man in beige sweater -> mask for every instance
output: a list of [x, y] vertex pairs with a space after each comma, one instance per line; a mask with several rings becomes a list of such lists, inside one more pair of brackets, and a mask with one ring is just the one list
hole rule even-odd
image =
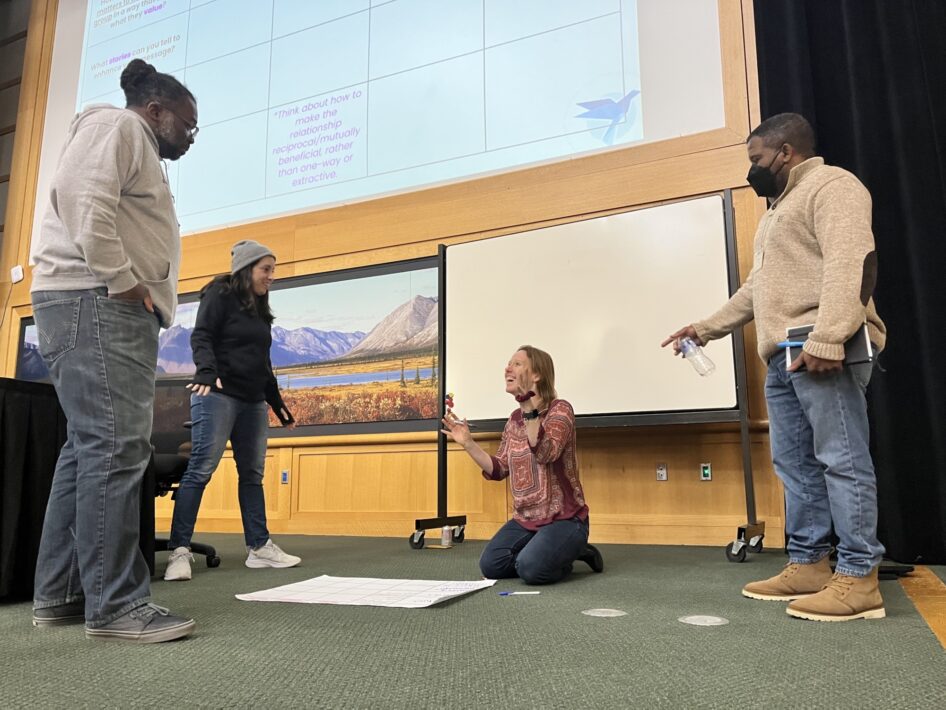
[[[770, 199], [770, 205], [756, 231], [753, 268], [742, 287], [715, 313], [670, 335], [663, 346], [687, 335], [702, 345], [755, 319], [759, 356], [769, 365], [765, 387], [774, 468], [785, 488], [789, 562], [779, 576], [746, 585], [741, 593], [752, 599], [790, 601], [786, 613], [809, 620], [838, 621], [886, 616], [876, 574], [885, 549], [878, 540], [876, 483], [870, 452], [865, 394], [873, 363], [843, 365], [845, 343], [865, 322], [876, 351], [884, 347], [886, 331], [871, 298], [876, 279], [877, 262], [871, 226], [871, 198], [856, 176], [815, 156], [815, 137], [811, 125], [798, 114], [779, 114], [765, 121], [750, 134], [747, 145], [751, 167], [747, 180], [759, 195]], [[798, 357], [788, 367], [779, 343], [785, 340], [787, 327], [814, 325]], [[832, 575], [829, 559], [832, 528], [839, 539], [837, 571]]]
[[48, 195], [45, 216], [32, 244], [33, 276], [31, 294], [40, 350], [68, 421], [68, 436], [58, 459], [44, 521], [35, 577], [33, 622], [36, 627], [85, 622], [87, 637], [145, 643], [166, 641], [190, 635], [195, 623], [150, 602], [150, 572], [138, 545], [141, 484], [149, 458], [159, 327], [173, 324], [181, 246], [173, 200], [161, 161], [179, 159], [193, 143], [197, 128], [196, 99], [179, 81], [137, 58], [128, 64], [120, 76], [128, 107], [90, 106], [74, 118]]

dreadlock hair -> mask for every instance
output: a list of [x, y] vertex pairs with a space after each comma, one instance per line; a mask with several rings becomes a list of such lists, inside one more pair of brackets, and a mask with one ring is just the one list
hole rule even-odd
[[126, 97], [126, 108], [146, 106], [150, 101], [164, 99], [170, 102], [174, 102], [184, 98], [188, 98], [196, 103], [195, 97], [181, 82], [171, 75], [158, 72], [153, 65], [147, 63], [141, 59], [136, 58], [130, 61], [121, 74], [120, 85]]

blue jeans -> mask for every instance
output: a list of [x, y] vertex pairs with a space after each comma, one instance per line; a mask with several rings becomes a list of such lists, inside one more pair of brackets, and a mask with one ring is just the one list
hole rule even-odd
[[872, 371], [872, 363], [847, 366], [839, 373], [814, 375], [804, 371], [791, 373], [786, 371], [782, 354], [770, 358], [765, 388], [770, 424], [770, 438], [774, 467], [785, 488], [786, 524], [790, 561], [803, 564], [815, 562], [829, 554], [832, 526], [839, 539], [837, 573], [858, 577], [864, 576], [880, 563], [885, 550], [877, 537], [877, 502], [876, 481], [869, 449], [869, 428], [865, 395]]
[[106, 288], [76, 291], [46, 291], [31, 294], [40, 350], [68, 421], [67, 437], [56, 466], [44, 522], [35, 576], [34, 607], [40, 609], [85, 600], [86, 626], [101, 627], [148, 600], [150, 593], [149, 569], [139, 547], [140, 488], [151, 452], [150, 441], [159, 327], [159, 319], [140, 303], [108, 298]]
[[224, 453], [228, 439], [231, 441], [239, 478], [238, 495], [246, 546], [256, 548], [266, 543], [269, 538], [266, 520], [264, 492], [262, 487], [268, 430], [268, 405], [264, 402], [248, 402], [216, 392], [212, 392], [204, 396], [191, 395], [192, 449], [190, 461], [176, 494], [169, 548], [190, 547], [202, 495]]
[[588, 543], [589, 522], [575, 517], [570, 519], [557, 521], [541, 527], [535, 532], [528, 530], [514, 520], [508, 520], [488, 543], [480, 558], [480, 568], [483, 576], [492, 579], [519, 577], [527, 584], [550, 584], [561, 580], [571, 573], [573, 564]]

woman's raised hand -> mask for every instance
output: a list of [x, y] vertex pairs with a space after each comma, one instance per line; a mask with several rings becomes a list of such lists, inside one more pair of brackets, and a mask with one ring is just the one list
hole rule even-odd
[[442, 420], [443, 428], [441, 432], [453, 439], [457, 443], [466, 448], [468, 444], [472, 442], [472, 436], [468, 425], [465, 419], [461, 419], [448, 409], [447, 413]]

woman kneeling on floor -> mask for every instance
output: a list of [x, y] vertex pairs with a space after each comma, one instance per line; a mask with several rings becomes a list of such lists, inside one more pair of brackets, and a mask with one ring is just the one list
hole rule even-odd
[[487, 480], [503, 480], [509, 476], [514, 505], [514, 516], [497, 533], [487, 545], [480, 559], [481, 574], [490, 579], [519, 577], [527, 584], [552, 584], [571, 574], [574, 560], [584, 561], [596, 572], [604, 571], [600, 551], [587, 543], [589, 531], [588, 510], [580, 481], [576, 453], [575, 419], [573, 408], [567, 401], [557, 398], [554, 383], [554, 367], [550, 355], [527, 344], [515, 352], [505, 369], [505, 388], [520, 404], [506, 422], [497, 454], [492, 457], [473, 441], [468, 425], [449, 410], [443, 421], [443, 432], [461, 445], [482, 470]]
[[232, 248], [231, 274], [216, 277], [204, 287], [191, 340], [196, 372], [191, 384], [192, 450], [187, 469], [176, 494], [169, 545], [170, 555], [164, 579], [170, 581], [191, 580], [191, 540], [203, 492], [230, 441], [239, 477], [238, 495], [248, 556], [245, 563], [248, 568], [283, 568], [298, 565], [302, 560], [281, 550], [269, 537], [262, 483], [269, 425], [267, 403], [285, 427], [294, 428], [294, 419], [282, 400], [270, 362], [272, 312], [267, 298], [275, 269], [275, 258], [269, 249], [254, 241], [241, 241]]

